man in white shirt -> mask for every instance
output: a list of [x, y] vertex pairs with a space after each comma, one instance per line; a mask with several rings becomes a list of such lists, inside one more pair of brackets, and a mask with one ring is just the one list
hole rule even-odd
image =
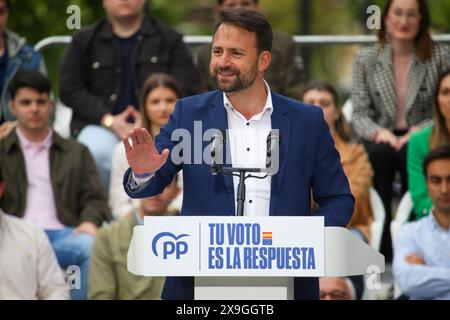
[[[0, 300], [33, 300], [58, 299], [65, 300], [70, 299], [70, 295], [68, 287], [64, 281], [63, 272], [59, 267], [55, 254], [45, 233], [38, 227], [24, 220], [5, 214], [0, 208]], [[3, 192], [4, 185], [0, 181], [0, 199]]]

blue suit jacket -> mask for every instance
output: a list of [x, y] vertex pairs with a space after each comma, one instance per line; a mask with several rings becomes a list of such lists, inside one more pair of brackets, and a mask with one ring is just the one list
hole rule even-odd
[[[280, 152], [280, 164], [278, 173], [272, 177], [271, 183], [270, 216], [324, 216], [326, 226], [345, 226], [351, 218], [354, 205], [354, 199], [350, 191], [348, 181], [340, 164], [339, 156], [320, 108], [295, 101], [272, 92], [273, 112], [271, 117], [272, 129], [279, 129], [282, 137]], [[182, 215], [235, 215], [235, 207], [233, 177], [222, 175], [213, 176], [207, 164], [187, 164], [175, 165], [169, 158], [165, 165], [159, 170], [147, 185], [131, 190], [129, 182], [131, 170], [126, 171], [124, 178], [124, 186], [128, 195], [133, 198], [140, 198], [152, 196], [161, 193], [179, 170], [183, 169], [183, 196]], [[161, 152], [166, 148], [172, 150], [177, 142], [171, 142], [171, 134], [175, 129], [184, 128], [194, 136], [194, 121], [201, 121], [202, 126], [200, 134], [211, 128], [228, 129], [227, 113], [223, 103], [223, 93], [218, 91], [213, 91], [179, 100], [167, 124], [156, 138], [157, 149]], [[166, 299], [194, 299], [194, 283], [192, 277], [167, 278], [162, 297]], [[319, 291], [317, 278], [295, 278], [294, 299], [319, 299]], [[199, 148], [205, 149], [210, 141], [196, 142], [194, 138], [190, 142], [192, 150]], [[317, 211], [311, 212], [311, 194], [320, 207]], [[190, 163], [194, 163], [194, 151]]]

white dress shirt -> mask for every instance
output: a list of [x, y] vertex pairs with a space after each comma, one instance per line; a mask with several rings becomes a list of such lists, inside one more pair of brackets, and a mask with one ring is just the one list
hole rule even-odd
[[[262, 111], [248, 120], [234, 108], [225, 93], [223, 94], [224, 100], [224, 105], [227, 111], [228, 121], [228, 136], [230, 145], [231, 157], [233, 167], [256, 168], [265, 168], [266, 158], [266, 143], [267, 137], [271, 129], [271, 116], [273, 109], [272, 100], [269, 87], [266, 83], [268, 93], [264, 107]], [[245, 180], [246, 192], [244, 208], [244, 216], [269, 216], [271, 183], [271, 176], [264, 179], [249, 178]], [[239, 177], [234, 176], [233, 179], [236, 209], [237, 211], [237, 206], [236, 202]], [[250, 175], [259, 176], [263, 176], [266, 174], [253, 173]]]

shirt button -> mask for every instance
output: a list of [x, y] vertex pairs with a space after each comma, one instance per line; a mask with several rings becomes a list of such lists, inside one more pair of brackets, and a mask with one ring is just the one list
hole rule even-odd
[[100, 65], [100, 63], [99, 62], [95, 62], [92, 64], [92, 68], [94, 69], [98, 69]]
[[248, 126], [250, 126], [250, 123], [248, 122], [245, 124]]
[[151, 63], [157, 63], [158, 61], [158, 57], [156, 56], [154, 56], [150, 58]]
[[250, 200], [249, 199], [249, 203], [252, 203], [254, 201]]
[[247, 148], [247, 151], [250, 151], [250, 148]]
[[110, 96], [110, 100], [113, 101], [115, 101], [117, 99], [117, 95], [115, 94], [111, 94]]

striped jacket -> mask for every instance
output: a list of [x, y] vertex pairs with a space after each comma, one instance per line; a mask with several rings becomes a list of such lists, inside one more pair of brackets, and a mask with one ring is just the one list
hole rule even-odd
[[[390, 44], [383, 47], [377, 44], [361, 48], [354, 61], [352, 100], [353, 106], [352, 125], [359, 137], [366, 140], [370, 140], [370, 136], [379, 128], [385, 128], [393, 130], [395, 125], [397, 109], [397, 102], [394, 73], [392, 63], [392, 50]], [[447, 45], [435, 44], [431, 59], [424, 61], [420, 60], [416, 52], [414, 52], [408, 77], [406, 105], [406, 118], [409, 126], [426, 124], [432, 117], [432, 107], [439, 74], [450, 66], [450, 49]]]

